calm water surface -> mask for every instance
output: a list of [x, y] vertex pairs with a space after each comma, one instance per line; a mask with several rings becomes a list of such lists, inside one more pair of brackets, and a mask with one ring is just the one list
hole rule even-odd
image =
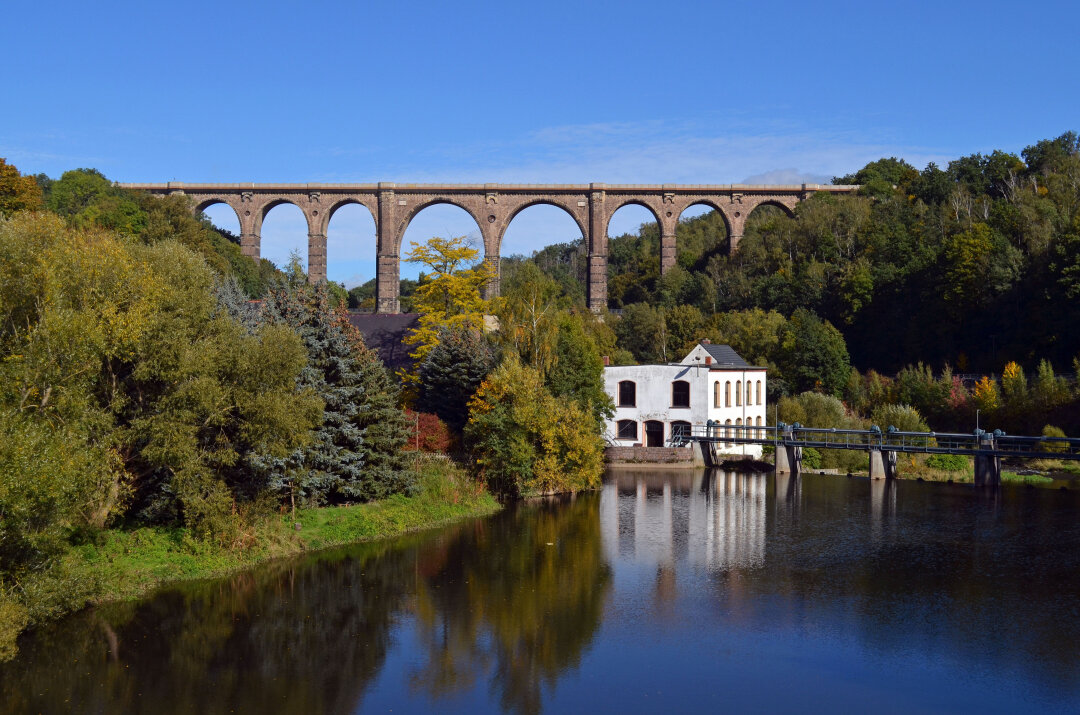
[[255, 713], [392, 712], [653, 712], [703, 710], [742, 712], [1080, 712], [1080, 493], [1010, 487], [984, 494], [964, 485], [880, 482], [811, 475], [794, 478], [726, 473], [623, 469], [609, 474], [602, 493], [518, 507], [497, 516], [436, 532], [278, 563], [227, 580], [186, 585], [145, 601], [95, 609], [23, 638], [20, 658], [0, 670], [3, 709], [12, 712]]

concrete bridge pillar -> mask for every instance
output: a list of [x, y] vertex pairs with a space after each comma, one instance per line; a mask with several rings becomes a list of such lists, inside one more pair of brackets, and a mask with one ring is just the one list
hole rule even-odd
[[399, 314], [400, 268], [398, 225], [396, 218], [395, 183], [383, 182], [379, 184], [378, 195], [376, 290], [376, 313]]
[[897, 463], [898, 459], [896, 451], [884, 451], [879, 448], [871, 448], [869, 451], [869, 475], [872, 480], [883, 479], [894, 479], [897, 474]]
[[995, 487], [1001, 485], [1001, 458], [991, 453], [996, 447], [994, 434], [984, 434], [979, 436], [979, 451], [974, 458], [974, 486], [986, 486]]
[[789, 428], [782, 433], [781, 441], [777, 443], [774, 459], [775, 472], [778, 474], [791, 474], [798, 475], [801, 471], [802, 447], [786, 445], [785, 442], [793, 440], [793, 431]]

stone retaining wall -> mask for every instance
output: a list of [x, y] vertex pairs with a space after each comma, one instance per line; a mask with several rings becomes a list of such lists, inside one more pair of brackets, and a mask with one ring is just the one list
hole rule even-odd
[[634, 447], [606, 447], [605, 452], [605, 459], [610, 463], [656, 463], [661, 464], [692, 463], [694, 458], [694, 450], [689, 448], [649, 447], [638, 446]]

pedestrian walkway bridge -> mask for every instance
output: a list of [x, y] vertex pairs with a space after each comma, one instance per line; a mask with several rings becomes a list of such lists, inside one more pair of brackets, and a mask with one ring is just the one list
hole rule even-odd
[[869, 469], [871, 478], [892, 478], [896, 475], [897, 454], [904, 453], [953, 454], [975, 457], [975, 484], [980, 485], [1000, 485], [1000, 460], [1004, 457], [1031, 459], [1080, 460], [1080, 439], [1051, 437], [1008, 435], [998, 429], [993, 432], [977, 430], [972, 433], [907, 432], [891, 427], [884, 431], [875, 426], [867, 430], [808, 428], [797, 423], [763, 427], [744, 425], [720, 425], [714, 423], [692, 429], [683, 436], [686, 442], [699, 446], [707, 465], [715, 462], [719, 454], [735, 446], [748, 444], [771, 445], [775, 448], [775, 469], [779, 473], [800, 472], [803, 448], [856, 450], [869, 452]]

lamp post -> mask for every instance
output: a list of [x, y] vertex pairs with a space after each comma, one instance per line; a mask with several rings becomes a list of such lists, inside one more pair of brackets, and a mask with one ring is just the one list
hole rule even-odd
[[978, 431], [979, 427], [979, 415], [980, 411], [977, 407], [976, 414], [976, 432]]

